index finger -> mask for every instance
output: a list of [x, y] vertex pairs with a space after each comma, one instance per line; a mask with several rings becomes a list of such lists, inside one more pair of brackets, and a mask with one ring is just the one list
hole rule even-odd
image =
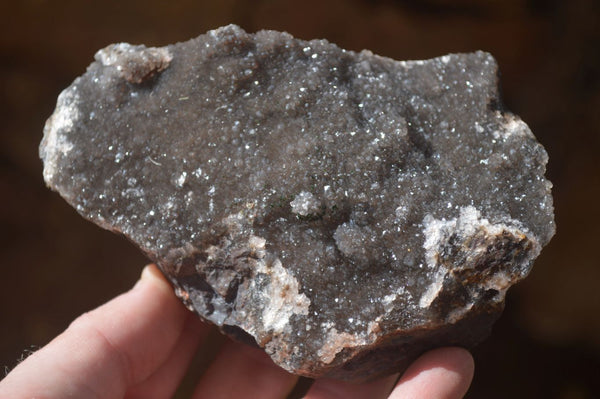
[[188, 312], [175, 296], [170, 286], [161, 276], [156, 266], [145, 267], [141, 279], [134, 288], [94, 310], [79, 317], [60, 335], [43, 348], [32, 355], [13, 370], [0, 384], [0, 397], [16, 398], [42, 396], [46, 398], [78, 397], [101, 398], [122, 397], [129, 387], [145, 379], [167, 359], [182, 332]]

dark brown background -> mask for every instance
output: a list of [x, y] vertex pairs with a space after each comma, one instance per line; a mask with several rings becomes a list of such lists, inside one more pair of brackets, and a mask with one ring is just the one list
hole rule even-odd
[[22, 357], [64, 329], [75, 316], [96, 306], [132, 286], [146, 260], [125, 239], [104, 231], [83, 220], [55, 194], [44, 187], [37, 151], [45, 119], [52, 113], [58, 93], [86, 69], [96, 50], [110, 43], [122, 41], [160, 45], [186, 40], [218, 26], [235, 22], [250, 32], [265, 28], [284, 30], [303, 39], [325, 38], [351, 50], [370, 49], [377, 53], [398, 59], [416, 59], [463, 51], [488, 50], [497, 57], [502, 73], [505, 104], [525, 120], [551, 155], [547, 174], [553, 182], [558, 234], [543, 252], [529, 278], [509, 292], [506, 312], [495, 328], [492, 336], [475, 351], [477, 373], [468, 398], [600, 398], [600, 267], [598, 257], [600, 242], [600, 156], [600, 2], [592, 0], [386, 1], [269, 0], [181, 1], [166, 2], [155, 0], [64, 1], [26, 0], [0, 3], [0, 252], [1, 266], [0, 309], [0, 366], [10, 369]]

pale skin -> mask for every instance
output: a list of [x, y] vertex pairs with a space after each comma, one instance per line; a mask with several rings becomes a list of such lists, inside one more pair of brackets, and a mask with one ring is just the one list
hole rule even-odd
[[[171, 287], [154, 265], [145, 268], [140, 279], [134, 288], [94, 310], [79, 317], [60, 335], [22, 362], [0, 382], [0, 398], [57, 398], [168, 398], [173, 395], [185, 373], [197, 349], [206, 342], [210, 328], [184, 307], [174, 295]], [[397, 382], [398, 376], [391, 376], [364, 384], [352, 384], [326, 379], [317, 380], [306, 394], [305, 399], [414, 398], [455, 399], [464, 397], [472, 379], [474, 367], [471, 355], [465, 349], [450, 347], [430, 351], [415, 361]], [[277, 367], [262, 351], [241, 344], [227, 341], [198, 383], [192, 398], [286, 398], [299, 378]]]

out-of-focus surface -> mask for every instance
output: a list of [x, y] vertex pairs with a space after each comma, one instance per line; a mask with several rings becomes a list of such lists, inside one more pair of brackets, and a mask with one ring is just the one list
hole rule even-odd
[[83, 220], [59, 196], [44, 187], [37, 150], [45, 120], [52, 112], [58, 93], [86, 69], [96, 50], [110, 43], [121, 41], [159, 46], [188, 39], [224, 24], [235, 23], [252, 32], [263, 28], [284, 30], [302, 39], [325, 38], [347, 49], [365, 49], [397, 59], [421, 59], [448, 53], [480, 49], [492, 52], [500, 64], [505, 105], [525, 120], [551, 156], [547, 175], [553, 183], [558, 233], [539, 258], [530, 277], [509, 292], [506, 310], [490, 338], [475, 351], [477, 371], [468, 398], [600, 398], [600, 262], [594, 250], [600, 241], [598, 197], [600, 189], [600, 3], [592, 0], [425, 1], [294, 1], [254, 0], [160, 2], [155, 0], [86, 2], [72, 1], [23, 0], [3, 2], [0, 6], [0, 251], [2, 274], [0, 296], [0, 365], [10, 370], [26, 352], [43, 345], [65, 328], [73, 318], [131, 287], [146, 260], [130, 243]]

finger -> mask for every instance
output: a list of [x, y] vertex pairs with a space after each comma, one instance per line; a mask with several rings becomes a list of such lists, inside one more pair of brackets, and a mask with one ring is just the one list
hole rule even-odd
[[126, 396], [127, 399], [141, 398], [146, 399], [172, 397], [179, 386], [188, 369], [191, 362], [194, 357], [199, 345], [206, 340], [209, 330], [203, 322], [195, 314], [189, 313], [187, 320], [178, 341], [167, 360], [149, 377], [134, 387], [129, 389]]
[[263, 399], [276, 398], [284, 398], [292, 389], [298, 378], [275, 365], [269, 357], [262, 350], [238, 343], [227, 342], [213, 363], [203, 376], [195, 390], [193, 397], [197, 399], [204, 398], [259, 398]]
[[430, 351], [420, 357], [407, 369], [389, 397], [391, 399], [423, 398], [442, 399], [455, 399], [462, 398], [466, 393], [473, 377], [474, 367], [474, 361], [469, 352], [462, 348], [454, 347], [448, 347]]
[[22, 398], [40, 396], [46, 398], [80, 397], [93, 398], [109, 398], [122, 397], [129, 386], [145, 379], [161, 364], [167, 359], [180, 335], [189, 312], [181, 304], [173, 294], [172, 289], [155, 266], [144, 268], [141, 279], [133, 289], [75, 320], [68, 329], [13, 370], [0, 385], [0, 397]]
[[397, 375], [382, 378], [363, 384], [358, 384], [328, 379], [319, 379], [312, 385], [304, 399], [343, 399], [386, 398], [397, 379]]

